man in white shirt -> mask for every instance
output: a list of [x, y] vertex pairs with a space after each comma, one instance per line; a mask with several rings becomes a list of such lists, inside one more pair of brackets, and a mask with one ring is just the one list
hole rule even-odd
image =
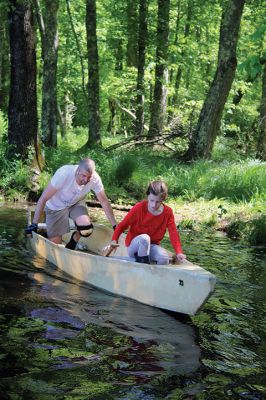
[[56, 171], [48, 185], [38, 200], [32, 224], [25, 230], [28, 235], [37, 230], [37, 225], [40, 219], [42, 213], [44, 210], [46, 215], [47, 235], [52, 242], [59, 244], [62, 242], [62, 235], [70, 231], [69, 222], [69, 217], [73, 219], [76, 225], [77, 229], [72, 235], [70, 242], [65, 246], [73, 250], [81, 236], [89, 236], [93, 230], [93, 226], [89, 217], [86, 205], [84, 200], [88, 192], [93, 191], [100, 202], [108, 220], [115, 230], [116, 223], [112, 208], [106, 194], [100, 177], [96, 171], [94, 161], [90, 159], [85, 159], [80, 161], [79, 165], [67, 165], [63, 166]]

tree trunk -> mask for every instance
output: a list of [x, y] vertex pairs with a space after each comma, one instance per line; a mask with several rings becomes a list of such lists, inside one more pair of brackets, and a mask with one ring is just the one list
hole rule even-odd
[[202, 158], [209, 158], [219, 129], [223, 110], [234, 79], [237, 64], [236, 51], [241, 18], [243, 12], [244, 0], [230, 0], [227, 5], [225, 12], [223, 13], [220, 30], [220, 35], [218, 61], [216, 72], [212, 83], [203, 105], [195, 132], [193, 132], [192, 139], [189, 145], [189, 148], [183, 158], [187, 160]]
[[77, 48], [78, 55], [80, 60], [81, 69], [82, 81], [82, 88], [84, 96], [87, 102], [87, 95], [85, 83], [85, 69], [83, 57], [82, 50], [80, 43], [79, 38], [76, 32], [72, 16], [70, 6], [70, 1], [68, 0], [66, 0], [67, 10], [68, 15], [69, 17], [71, 29], [73, 33], [75, 40]]
[[0, 46], [0, 108], [2, 108], [2, 106], [4, 98], [3, 90], [4, 78], [3, 80], [4, 72], [4, 48], [3, 44], [5, 44], [5, 27], [4, 27], [0, 29], [0, 44], [1, 42], [2, 46]]
[[19, 154], [24, 159], [28, 158], [29, 153], [32, 151], [31, 147], [33, 146], [35, 150], [36, 161], [41, 168], [42, 162], [38, 143], [37, 128], [37, 109], [36, 86], [36, 62], [35, 39], [35, 32], [33, 24], [33, 16], [31, 7], [29, 2], [22, 2], [14, 0], [9, 0], [10, 7], [9, 16], [10, 45], [11, 65], [11, 80], [8, 117], [9, 124], [8, 131], [8, 142], [10, 146], [8, 153], [10, 158], [15, 154]]
[[115, 122], [116, 107], [115, 109], [116, 104], [114, 99], [110, 98], [109, 97], [108, 102], [110, 113], [110, 115], [108, 124], [107, 128], [107, 132], [111, 132], [110, 133], [115, 136], [115, 125], [114, 120]]
[[139, 5], [139, 28], [138, 51], [138, 66], [137, 85], [136, 118], [136, 122], [135, 127], [136, 135], [143, 135], [144, 127], [144, 83], [145, 61], [146, 46], [147, 28], [147, 4], [146, 0], [140, 0]]
[[1, 42], [0, 51], [0, 107], [3, 111], [7, 111], [8, 98], [9, 84], [9, 59], [8, 36], [8, 32], [7, 25], [5, 21], [7, 21], [7, 10], [4, 8], [1, 12], [1, 21], [2, 25], [0, 29], [0, 44]]
[[[177, 15], [175, 23], [175, 29], [174, 33], [175, 33], [173, 44], [174, 47], [178, 45], [179, 36], [180, 22], [180, 12], [181, 0], [177, 0], [176, 8], [177, 10]], [[171, 108], [171, 106], [175, 103], [174, 98], [176, 91], [174, 91], [173, 95], [169, 96], [168, 97], [168, 103], [170, 107], [170, 112], [168, 114], [168, 120], [170, 121], [171, 118], [174, 112], [173, 113], [173, 108]], [[173, 68], [171, 68], [169, 75], [169, 85], [175, 87], [175, 72]], [[175, 60], [174, 59], [175, 55], [176, 56], [175, 52], [171, 52], [171, 57], [170, 64], [173, 65]], [[179, 65], [178, 70], [182, 69]]]
[[57, 102], [57, 117], [60, 128], [61, 136], [63, 138], [67, 137], [66, 136], [66, 119], [64, 114], [61, 109], [60, 105]]
[[[181, 53], [182, 59], [185, 59], [186, 45], [187, 37], [189, 36], [190, 32], [191, 23], [192, 15], [194, 4], [194, 0], [188, 0], [187, 7], [186, 17], [186, 21], [184, 29], [184, 35], [185, 43]], [[174, 91], [172, 103], [174, 105], [176, 105], [178, 101], [178, 93], [180, 86], [183, 70], [181, 65], [179, 65], [176, 74], [174, 89], [176, 89]], [[175, 41], [176, 39], [175, 45], [179, 44], [178, 43], [178, 32], [176, 32], [176, 34]], [[176, 29], [180, 28], [179, 27], [179, 21], [176, 21]], [[179, 14], [180, 12], [179, 7], [178, 9], [178, 20], [180, 18]], [[178, 7], [181, 5], [178, 2]]]
[[136, 31], [137, 23], [137, 6], [138, 2], [135, 0], [127, 0], [127, 8], [126, 6], [127, 14], [127, 47], [126, 51], [127, 61], [127, 65], [136, 67], [138, 66], [137, 57], [137, 33], [136, 35], [137, 29]]
[[114, 49], [115, 65], [115, 71], [122, 71], [123, 69], [123, 42], [121, 38], [114, 38], [113, 40], [115, 43]]
[[260, 109], [260, 118], [259, 131], [259, 135], [257, 147], [257, 157], [264, 161], [266, 161], [266, 62], [264, 62], [263, 74], [262, 81], [262, 93]]
[[42, 94], [42, 111], [41, 122], [42, 138], [45, 145], [49, 147], [57, 147], [57, 91], [56, 87], [57, 73], [58, 34], [57, 23], [57, 16], [59, 5], [59, 0], [43, 0], [44, 9], [42, 14], [39, 0], [34, 0], [35, 7], [37, 12], [39, 28], [41, 33], [42, 45], [43, 71]]
[[87, 40], [88, 62], [88, 118], [89, 138], [86, 146], [90, 147], [92, 146], [96, 146], [101, 144], [100, 130], [100, 110], [99, 87], [99, 78], [98, 55], [97, 41], [96, 24], [96, 0], [87, 0], [86, 9], [86, 20]]
[[168, 50], [169, 22], [169, 14], [170, 0], [158, 0], [158, 11], [157, 34], [156, 68], [155, 71], [155, 82], [153, 100], [151, 111], [150, 127], [149, 134], [152, 135], [160, 135], [163, 131], [166, 119], [167, 91], [166, 85], [168, 81], [167, 56]]

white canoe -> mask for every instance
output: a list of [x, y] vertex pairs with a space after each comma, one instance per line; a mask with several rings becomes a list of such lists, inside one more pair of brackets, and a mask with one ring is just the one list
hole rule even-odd
[[[202, 306], [214, 290], [216, 279], [214, 275], [200, 267], [187, 261], [177, 264], [162, 265], [152, 264], [151, 265], [138, 263], [126, 256], [126, 249], [124, 243], [125, 235], [121, 235], [119, 242], [120, 246], [113, 256], [106, 257], [102, 256], [102, 249], [111, 241], [112, 230], [102, 225], [95, 224], [93, 234], [88, 238], [81, 238], [75, 251], [66, 249], [64, 245], [56, 245], [41, 235], [33, 232], [30, 242], [34, 251], [55, 265], [65, 273], [79, 280], [109, 292], [132, 299], [148, 305], [185, 314], [194, 315]], [[62, 237], [66, 243], [69, 239], [70, 233]]]

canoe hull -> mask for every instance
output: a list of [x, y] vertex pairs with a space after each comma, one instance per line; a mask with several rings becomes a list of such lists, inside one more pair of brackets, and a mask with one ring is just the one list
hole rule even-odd
[[63, 245], [57, 245], [51, 242], [46, 238], [38, 234], [34, 233], [30, 240], [33, 250], [39, 255], [52, 263], [65, 273], [77, 279], [109, 292], [132, 299], [148, 305], [185, 314], [194, 315], [204, 303], [214, 289], [216, 279], [214, 275], [200, 267], [190, 263], [187, 261], [179, 265], [153, 265], [143, 264], [121, 259], [90, 254], [86, 252], [69, 250]]

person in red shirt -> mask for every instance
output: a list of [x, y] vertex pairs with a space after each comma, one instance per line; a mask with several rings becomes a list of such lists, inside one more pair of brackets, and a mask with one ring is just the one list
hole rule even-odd
[[124, 231], [128, 229], [125, 243], [128, 249], [128, 255], [135, 258], [136, 261], [142, 263], [149, 263], [154, 260], [158, 264], [169, 264], [169, 256], [165, 249], [159, 245], [164, 236], [167, 229], [168, 229], [171, 242], [176, 254], [177, 261], [182, 261], [187, 257], [182, 253], [181, 241], [176, 226], [172, 209], [162, 202], [167, 198], [168, 190], [166, 183], [160, 180], [150, 182], [147, 191], [147, 199], [140, 202], [133, 206], [129, 212], [117, 226], [112, 237], [112, 241], [109, 247], [114, 249], [117, 245], [119, 237]]

